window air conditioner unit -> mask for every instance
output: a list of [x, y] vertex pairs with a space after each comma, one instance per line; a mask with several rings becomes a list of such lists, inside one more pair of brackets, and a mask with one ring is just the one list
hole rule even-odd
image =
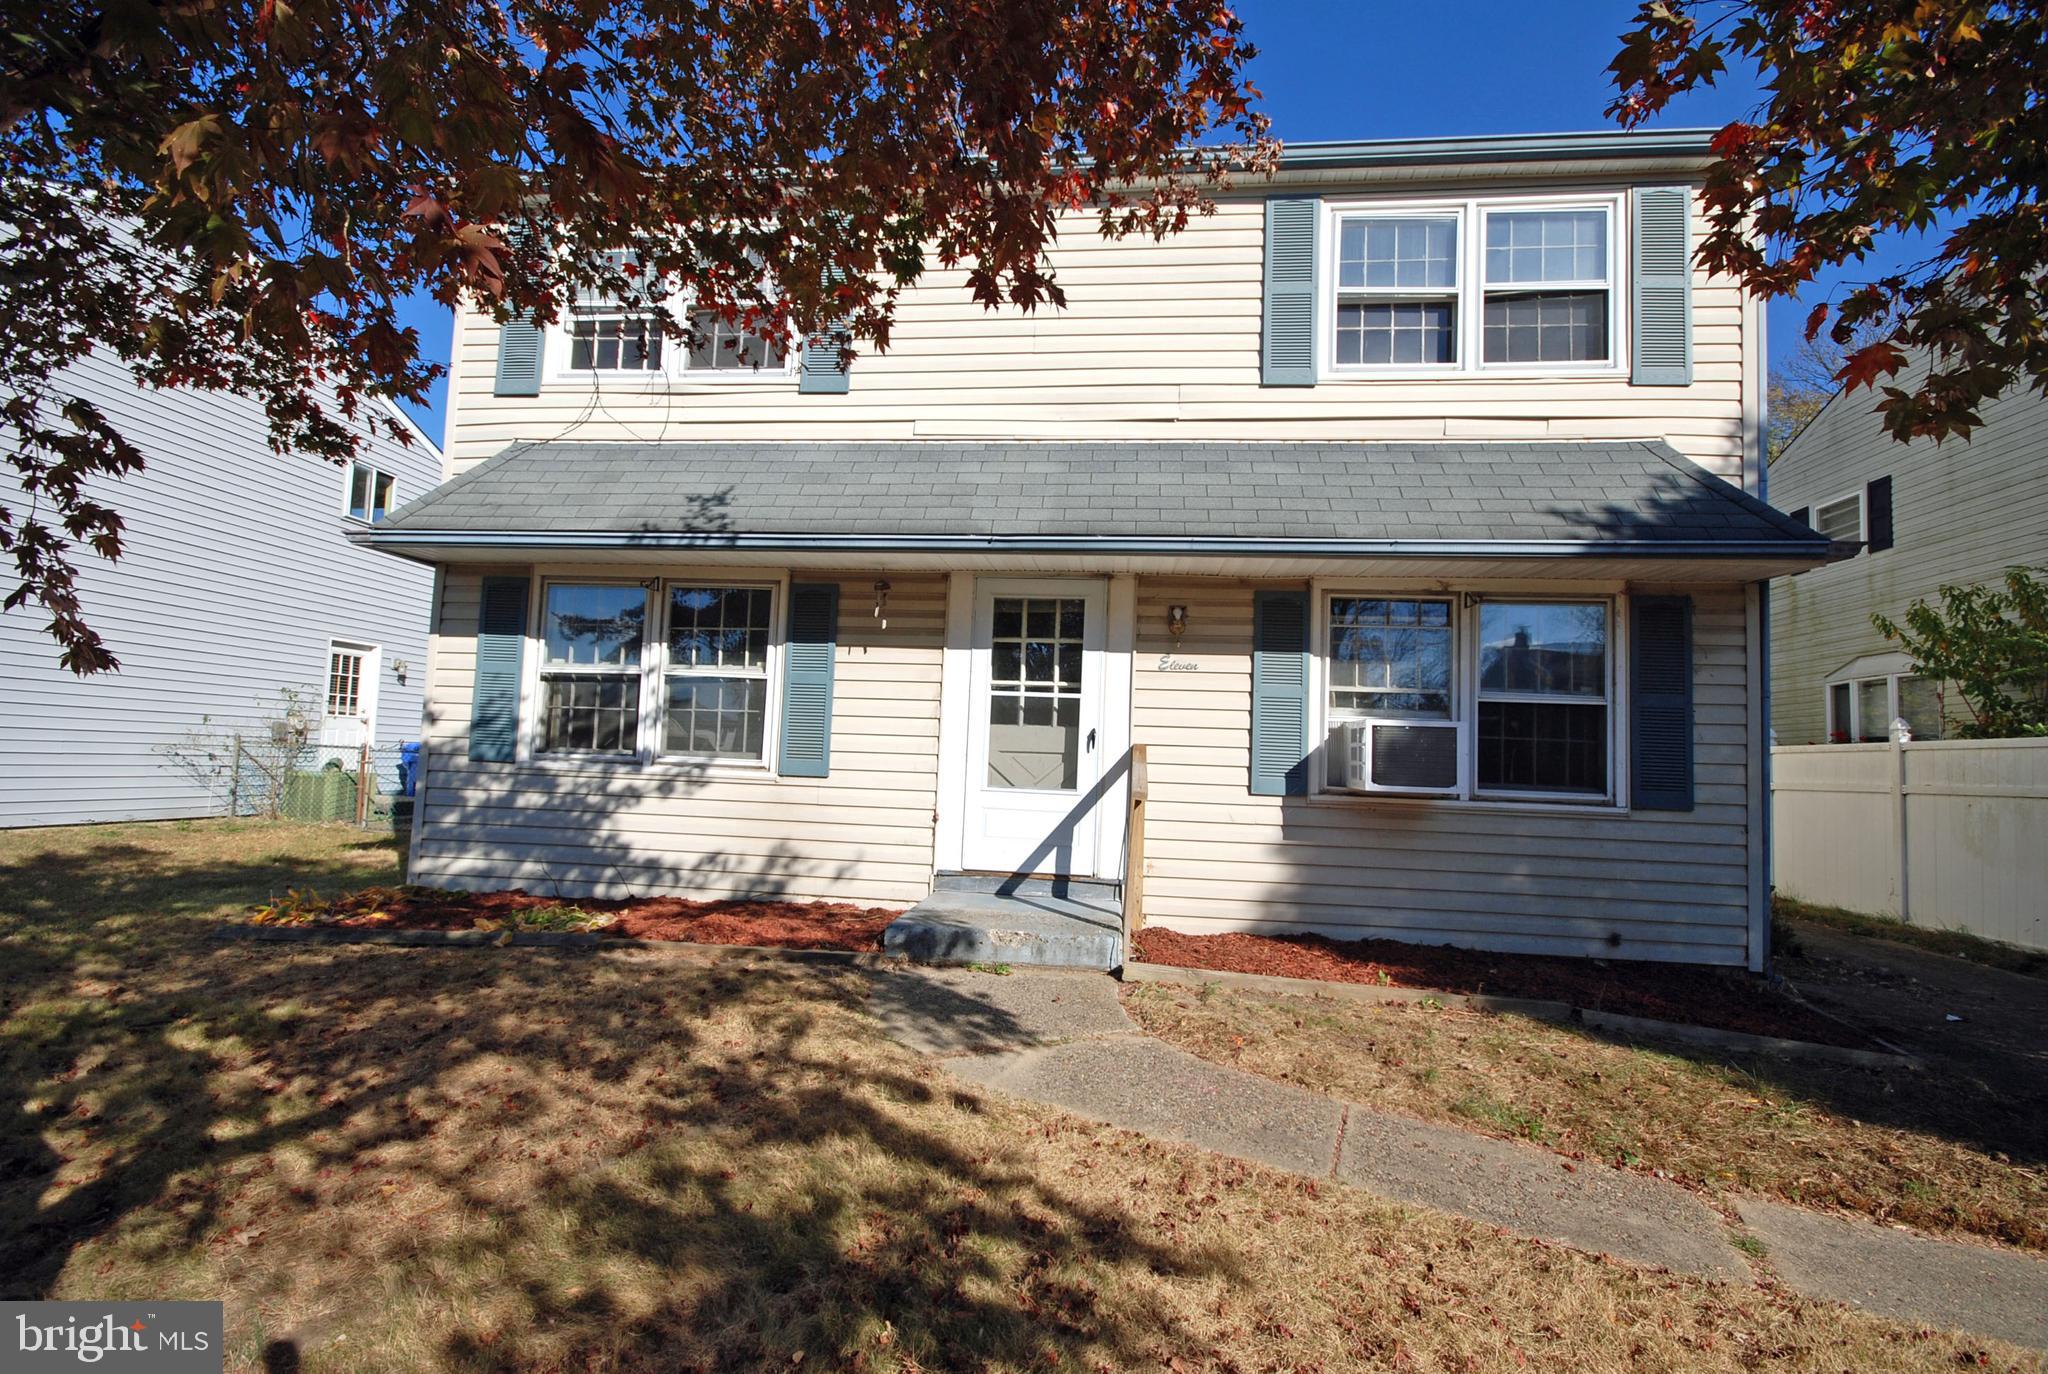
[[1350, 791], [1455, 795], [1459, 782], [1459, 727], [1453, 721], [1365, 720], [1344, 723], [1340, 728], [1342, 775], [1331, 782]]

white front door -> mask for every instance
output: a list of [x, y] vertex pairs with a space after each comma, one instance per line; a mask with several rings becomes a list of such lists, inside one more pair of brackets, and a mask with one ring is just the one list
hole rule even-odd
[[971, 647], [971, 682], [963, 866], [966, 870], [1087, 876], [1096, 872], [1099, 811], [1109, 750], [1103, 727], [1104, 651], [1108, 595], [1105, 581], [1074, 579], [979, 579], [977, 586]]

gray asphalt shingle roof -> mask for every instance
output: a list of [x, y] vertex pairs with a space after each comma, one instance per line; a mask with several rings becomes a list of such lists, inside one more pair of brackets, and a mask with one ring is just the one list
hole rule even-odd
[[1168, 442], [905, 442], [518, 444], [397, 511], [376, 532], [652, 533], [707, 535], [1094, 537], [1275, 540], [1646, 541], [1685, 543], [1814, 543], [1815, 534], [1658, 443], [1641, 441], [1524, 443]]

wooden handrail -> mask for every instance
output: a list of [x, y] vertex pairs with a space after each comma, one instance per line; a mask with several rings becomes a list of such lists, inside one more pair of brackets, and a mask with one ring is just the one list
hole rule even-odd
[[1122, 897], [1122, 913], [1124, 957], [1127, 962], [1135, 956], [1135, 937], [1144, 924], [1143, 903], [1145, 875], [1145, 836], [1144, 813], [1149, 794], [1149, 774], [1146, 744], [1134, 744], [1130, 751], [1125, 867]]

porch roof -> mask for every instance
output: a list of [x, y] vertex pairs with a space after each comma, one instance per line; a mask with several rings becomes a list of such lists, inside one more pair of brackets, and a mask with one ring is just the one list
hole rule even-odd
[[1653, 440], [1555, 442], [1027, 441], [536, 443], [515, 445], [350, 537], [364, 544], [436, 562], [511, 551], [692, 550], [711, 552], [1130, 555], [1233, 558], [1534, 559], [1557, 557], [1768, 561], [1786, 571], [1827, 561], [1836, 552], [1826, 539]]

